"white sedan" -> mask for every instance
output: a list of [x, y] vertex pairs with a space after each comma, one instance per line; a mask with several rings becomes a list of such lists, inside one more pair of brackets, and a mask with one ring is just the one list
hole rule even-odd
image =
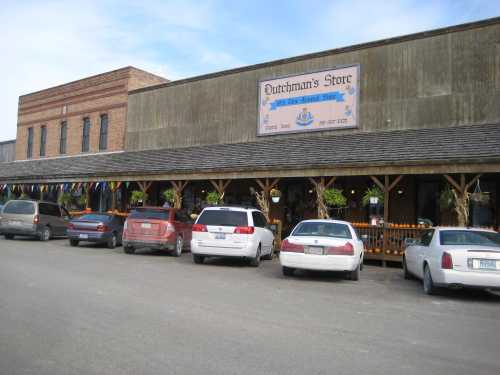
[[500, 288], [500, 234], [493, 231], [480, 229], [455, 227], [451, 228], [443, 227], [436, 227], [425, 232], [419, 241], [411, 241], [406, 249], [403, 261], [403, 271], [406, 279], [413, 277], [423, 280], [423, 288], [425, 293], [434, 295], [439, 287], [459, 288], [470, 287], [485, 289], [493, 289]]
[[283, 241], [279, 258], [284, 276], [291, 276], [296, 269], [348, 272], [350, 280], [359, 280], [360, 272], [363, 263], [364, 247], [363, 243], [350, 223], [344, 221], [330, 220], [306, 220], [299, 223], [293, 230], [290, 236]]

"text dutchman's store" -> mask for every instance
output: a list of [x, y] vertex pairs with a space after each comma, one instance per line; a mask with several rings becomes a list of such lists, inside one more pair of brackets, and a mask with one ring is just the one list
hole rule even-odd
[[[131, 67], [121, 69], [22, 96], [19, 101], [16, 161], [0, 164], [0, 189], [3, 199], [26, 195], [55, 201], [63, 192], [72, 194], [76, 210], [79, 202], [95, 210], [129, 210], [131, 191], [147, 191], [149, 204], [162, 205], [162, 190], [173, 187], [187, 211], [197, 211], [204, 205], [208, 192], [215, 191], [222, 195], [225, 204], [257, 204], [255, 192], [263, 197], [271, 219], [279, 221], [283, 237], [300, 219], [316, 217], [325, 213], [351, 221], [368, 238], [366, 258], [396, 261], [400, 259], [404, 237], [417, 236], [423, 222], [438, 225], [457, 225], [457, 212], [445, 202], [451, 195], [468, 203], [468, 225], [500, 227], [500, 18], [270, 62], [177, 81], [170, 81]], [[323, 191], [332, 187], [342, 191], [346, 203], [328, 208], [321, 198]], [[378, 191], [378, 204], [365, 204], [368, 191]], [[271, 189], [278, 189], [282, 196], [277, 204], [268, 199]]]

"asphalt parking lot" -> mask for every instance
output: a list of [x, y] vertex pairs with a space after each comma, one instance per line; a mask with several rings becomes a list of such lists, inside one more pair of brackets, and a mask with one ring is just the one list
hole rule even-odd
[[257, 270], [237, 261], [216, 260], [204, 265], [194, 265], [188, 253], [177, 259], [161, 253], [142, 252], [135, 255], [124, 255], [121, 247], [114, 250], [92, 246], [70, 247], [65, 239], [44, 243], [31, 240], [7, 240], [0, 240], [0, 374], [51, 374], [432, 374], [500, 374], [500, 297], [486, 292], [459, 291], [431, 297], [424, 295], [418, 282], [404, 280], [400, 269], [366, 266], [359, 282], [347, 281], [337, 275], [305, 273], [293, 278], [283, 278], [278, 260], [264, 261]]

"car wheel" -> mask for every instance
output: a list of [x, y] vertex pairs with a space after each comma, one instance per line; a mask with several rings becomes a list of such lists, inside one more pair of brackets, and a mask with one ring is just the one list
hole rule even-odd
[[193, 254], [193, 260], [195, 264], [203, 264], [204, 260], [204, 256]]
[[174, 251], [173, 254], [175, 257], [179, 257], [182, 255], [183, 245], [183, 240], [182, 236], [178, 236], [176, 242], [176, 246]]
[[359, 263], [355, 270], [351, 271], [348, 276], [349, 276], [348, 278], [353, 281], [358, 281], [360, 277], [360, 265]]
[[124, 252], [127, 254], [134, 254], [135, 252], [135, 250], [133, 246], [127, 245], [128, 246], [124, 246]]
[[41, 241], [46, 241], [50, 240], [51, 236], [51, 231], [50, 227], [46, 226], [42, 229], [42, 231], [39, 238], [40, 238]]
[[423, 288], [425, 293], [429, 295], [432, 295], [436, 293], [436, 288], [432, 279], [432, 278], [429, 266], [426, 264], [424, 267], [423, 284]]
[[412, 279], [412, 275], [409, 272], [407, 268], [406, 259], [407, 258], [403, 257], [402, 264], [403, 269], [404, 279], [408, 280]]
[[107, 247], [110, 249], [114, 249], [116, 247], [117, 243], [117, 237], [115, 233], [112, 233], [112, 235], [110, 239], [108, 239], [107, 243]]
[[289, 267], [283, 266], [282, 268], [282, 272], [284, 276], [293, 276], [294, 270], [294, 269]]
[[272, 260], [274, 256], [274, 251], [275, 245], [274, 240], [271, 246], [271, 250], [270, 253], [265, 255], [261, 258], [267, 260]]
[[14, 235], [12, 234], [6, 234], [4, 235], [5, 239], [10, 240], [14, 239]]
[[70, 246], [75, 247], [79, 245], [79, 240], [75, 239], [70, 239]]
[[250, 259], [250, 263], [249, 261], [250, 266], [254, 267], [258, 267], [260, 265], [261, 255], [261, 246], [260, 244], [257, 250], [256, 255], [255, 257]]

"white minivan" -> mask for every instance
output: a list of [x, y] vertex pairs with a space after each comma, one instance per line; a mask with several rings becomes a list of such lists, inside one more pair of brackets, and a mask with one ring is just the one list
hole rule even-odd
[[274, 252], [274, 235], [263, 213], [255, 208], [231, 207], [208, 207], [204, 209], [197, 219], [192, 229], [191, 251], [193, 256], [193, 261], [198, 264], [202, 263], [207, 256], [221, 257], [238, 257], [248, 259], [251, 266], [258, 266], [261, 259], [272, 259]]

